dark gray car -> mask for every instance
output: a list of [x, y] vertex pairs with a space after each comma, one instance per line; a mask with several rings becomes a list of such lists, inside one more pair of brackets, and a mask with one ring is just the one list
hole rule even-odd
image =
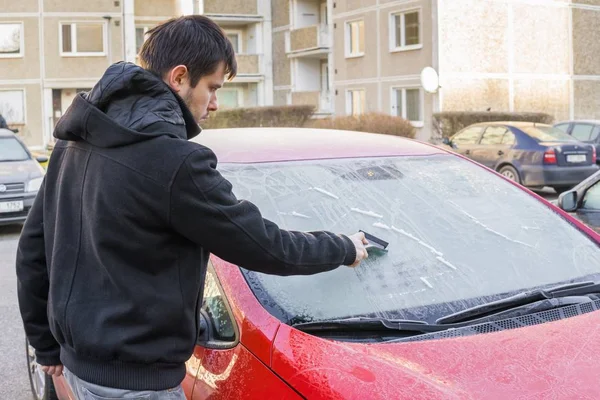
[[[582, 142], [594, 145], [596, 149], [597, 154], [600, 155], [600, 120], [578, 120], [574, 121], [566, 121], [555, 124], [555, 127], [572, 136], [576, 139]], [[598, 157], [596, 162], [600, 164]]]
[[455, 152], [466, 156], [481, 164], [493, 169], [508, 178], [530, 188], [553, 187], [558, 194], [568, 190], [596, 172], [599, 168], [596, 164], [596, 153], [593, 146], [582, 142], [549, 125], [526, 122], [489, 122], [471, 125], [460, 131], [451, 138], [445, 140], [445, 144], [451, 146]]
[[12, 131], [5, 129], [0, 129], [0, 225], [14, 224], [21, 223], [25, 220], [41, 184], [45, 172], [39, 163], [47, 161], [47, 157], [39, 157], [35, 159], [24, 144]]

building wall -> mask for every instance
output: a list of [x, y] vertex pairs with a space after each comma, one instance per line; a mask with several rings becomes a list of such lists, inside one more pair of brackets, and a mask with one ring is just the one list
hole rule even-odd
[[22, 33], [24, 40], [23, 56], [14, 58], [0, 58], [0, 80], [27, 79], [39, 79], [40, 75], [39, 33], [39, 26], [38, 19], [34, 17], [4, 17], [0, 12], [0, 23], [8, 22], [9, 23], [23, 23]]
[[290, 24], [290, 17], [289, 0], [271, 0], [272, 10], [272, 19], [273, 29], [287, 26]]
[[254, 15], [258, 14], [258, 9], [257, 0], [204, 0], [204, 13], [211, 14], [241, 14]]
[[600, 0], [578, 0], [577, 3], [597, 6], [593, 9], [573, 8], [573, 67], [575, 78], [573, 85], [573, 118], [591, 118], [596, 119], [600, 118], [600, 12]]
[[592, 89], [600, 78], [600, 2], [587, 0], [548, 2], [500, 2], [488, 0], [454, 0], [440, 2], [440, 77], [444, 110], [485, 110], [489, 108], [498, 111], [536, 111], [549, 113], [557, 120], [572, 118], [600, 118], [597, 96]]
[[179, 11], [177, 5], [177, 0], [135, 0], [134, 4], [135, 16], [154, 17], [160, 17], [159, 20], [163, 20], [163, 17], [172, 17], [178, 15]]
[[[420, 74], [423, 68], [434, 64], [433, 30], [434, 22], [432, 18], [432, 0], [413, 1], [409, 2], [352, 0], [345, 2], [338, 2], [333, 14], [334, 24], [333, 49], [334, 67], [332, 72], [334, 76], [334, 96], [335, 114], [345, 115], [348, 109], [347, 98], [347, 90], [354, 88], [363, 88], [365, 92], [365, 107], [367, 112], [395, 113], [392, 98], [394, 89], [420, 88]], [[418, 10], [420, 14], [420, 46], [407, 50], [398, 51], [391, 43], [394, 27], [392, 20], [393, 14]], [[364, 55], [357, 57], [347, 56], [346, 46], [348, 46], [346, 28], [348, 23], [357, 20], [364, 20]], [[423, 115], [421, 123], [415, 123], [418, 138], [426, 140], [430, 137], [431, 127], [431, 116], [434, 104], [434, 95], [422, 93], [421, 111]]]

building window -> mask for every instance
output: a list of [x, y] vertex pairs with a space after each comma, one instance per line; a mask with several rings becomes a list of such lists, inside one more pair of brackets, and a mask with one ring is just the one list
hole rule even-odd
[[23, 23], [0, 23], [0, 57], [5, 58], [22, 57], [24, 48], [23, 41]]
[[225, 33], [227, 37], [232, 44], [235, 53], [241, 53], [243, 52], [242, 47], [242, 31], [232, 30], [226, 30]]
[[241, 106], [241, 93], [242, 93], [240, 89], [228, 88], [223, 88], [218, 91], [218, 98], [219, 108], [224, 109], [229, 109], [236, 108]]
[[365, 43], [364, 20], [357, 20], [357, 21], [346, 22], [346, 57], [356, 57], [364, 55]]
[[347, 91], [347, 114], [355, 116], [360, 115], [365, 113], [366, 106], [365, 91], [364, 89], [353, 89]]
[[139, 54], [142, 46], [146, 39], [146, 35], [148, 31], [150, 28], [146, 26], [140, 26], [136, 27], [136, 54]]
[[60, 51], [62, 56], [105, 56], [106, 30], [106, 24], [94, 22], [79, 22], [75, 23], [60, 23]]
[[417, 49], [422, 47], [421, 37], [420, 16], [420, 11], [409, 11], [407, 12], [397, 13], [391, 14], [390, 45], [391, 51], [396, 51]]
[[411, 122], [416, 126], [423, 126], [423, 96], [422, 91], [418, 88], [393, 88], [392, 93], [392, 115], [401, 117]]
[[24, 90], [0, 90], [0, 113], [5, 119], [8, 124], [26, 124], [25, 109], [25, 94]]

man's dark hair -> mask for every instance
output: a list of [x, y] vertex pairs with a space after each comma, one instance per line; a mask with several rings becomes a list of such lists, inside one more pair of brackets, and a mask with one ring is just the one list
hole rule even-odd
[[225, 63], [225, 73], [229, 80], [237, 74], [237, 64], [233, 47], [223, 31], [213, 20], [201, 15], [189, 15], [171, 19], [159, 25], [148, 31], [148, 36], [141, 49], [139, 54], [141, 66], [153, 73], [163, 78], [168, 71], [178, 65], [185, 65], [190, 75], [191, 86], [195, 87], [200, 79], [204, 76], [213, 74], [221, 63]]

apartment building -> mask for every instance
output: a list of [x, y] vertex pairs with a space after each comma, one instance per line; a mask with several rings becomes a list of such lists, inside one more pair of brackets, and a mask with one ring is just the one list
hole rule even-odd
[[[0, 8], [0, 111], [32, 147], [41, 146], [51, 140], [52, 129], [77, 92], [91, 88], [110, 63], [121, 60], [135, 62], [147, 30], [174, 16], [193, 13], [207, 15], [221, 25], [237, 51], [238, 76], [219, 91], [220, 108], [272, 105], [314, 105], [318, 117], [378, 111], [408, 118], [417, 129], [419, 139], [429, 140], [432, 129], [432, 112], [451, 110], [540, 111], [551, 113], [556, 119], [600, 117], [600, 0], [87, 0], [24, 0], [17, 2], [2, 1]], [[421, 88], [420, 73], [428, 65], [438, 72], [441, 86], [436, 93], [428, 93]]]
[[[431, 132], [431, 113], [438, 111], [486, 110], [503, 111], [539, 111], [549, 113], [557, 119], [576, 118], [600, 118], [600, 0], [551, 1], [543, 0], [340, 0], [332, 2], [334, 31], [333, 36], [333, 82], [336, 114], [359, 114], [366, 111], [379, 111], [408, 118], [418, 129], [418, 138], [429, 139]], [[441, 86], [437, 93], [427, 93], [421, 88], [420, 73], [428, 65], [438, 71]]]
[[56, 123], [69, 106], [77, 93], [91, 88], [111, 63], [123, 60], [137, 63], [137, 55], [147, 30], [174, 16], [195, 13], [203, 13], [216, 20], [226, 31], [238, 53], [239, 75], [219, 92], [222, 107], [256, 106], [272, 104], [272, 83], [270, 15], [270, 0], [59, 0], [24, 0], [16, 2], [2, 0], [0, 7], [0, 111], [11, 127], [17, 128], [27, 144], [33, 148], [40, 148], [52, 141], [52, 132]]

